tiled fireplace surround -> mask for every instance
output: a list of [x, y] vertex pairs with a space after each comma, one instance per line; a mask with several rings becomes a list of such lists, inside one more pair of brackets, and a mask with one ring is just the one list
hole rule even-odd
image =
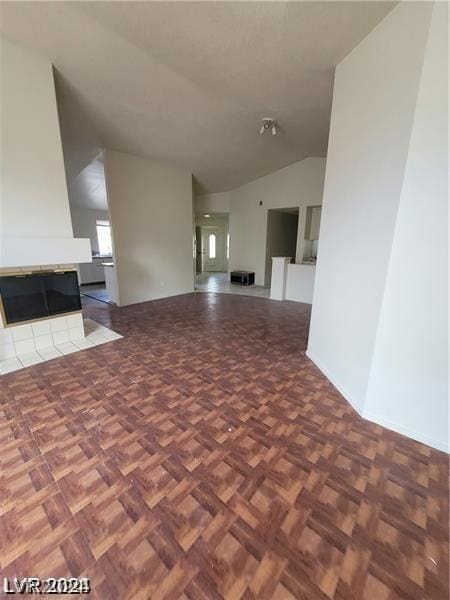
[[[82, 311], [69, 314], [8, 326], [4, 323], [0, 314], [0, 375], [38, 363], [123, 337], [90, 319], [83, 319]], [[0, 269], [0, 275], [7, 275], [13, 272], [34, 272], [40, 270], [63, 269], [67, 270], [74, 267], [74, 265], [53, 265], [51, 266], [15, 269]]]
[[80, 312], [75, 314], [42, 320], [31, 323], [26, 323], [4, 328], [0, 332], [0, 360], [11, 358], [33, 352], [43, 350], [66, 343], [70, 341], [79, 340], [85, 337], [82, 315]]

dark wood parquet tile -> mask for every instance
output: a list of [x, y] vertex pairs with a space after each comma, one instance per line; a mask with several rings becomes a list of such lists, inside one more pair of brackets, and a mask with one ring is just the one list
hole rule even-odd
[[361, 419], [305, 355], [310, 309], [305, 305], [230, 295], [192, 294], [119, 309], [86, 298], [85, 313], [122, 334], [125, 338], [1, 377], [0, 382], [0, 566], [3, 576], [88, 576], [92, 583], [92, 599], [108, 599], [379, 600], [448, 599], [448, 456]]

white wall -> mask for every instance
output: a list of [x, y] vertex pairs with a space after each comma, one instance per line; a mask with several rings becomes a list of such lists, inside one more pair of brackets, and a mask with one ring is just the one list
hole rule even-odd
[[301, 261], [303, 254], [303, 240], [307, 205], [322, 205], [323, 185], [325, 169], [325, 158], [308, 158], [251, 182], [231, 192], [230, 235], [230, 270], [241, 269], [255, 272], [255, 284], [264, 285], [266, 248], [267, 210], [273, 208], [299, 208], [299, 221], [296, 260]]
[[431, 9], [426, 3], [406, 3], [397, 7], [339, 64], [336, 70], [317, 267], [308, 352], [343, 392], [356, 408], [363, 408], [385, 282], [417, 94]]
[[445, 76], [448, 68], [447, 43], [447, 3], [436, 3], [433, 12], [402, 190], [371, 371], [363, 416], [437, 447], [448, 448], [448, 298], [447, 281], [448, 265], [447, 242], [448, 238], [447, 129], [447, 81]]
[[228, 213], [231, 209], [231, 192], [222, 192], [220, 193], [214, 193], [196, 197], [194, 201], [195, 212], [198, 214], [201, 213]]
[[44, 231], [47, 236], [72, 236], [72, 231], [53, 78], [52, 65], [21, 47], [1, 38], [1, 76], [2, 80], [1, 97], [1, 152], [2, 234], [16, 236], [35, 236], [37, 231]]
[[193, 291], [193, 223], [192, 178], [188, 171], [132, 155], [106, 150], [104, 155], [106, 184], [110, 217], [113, 232], [114, 254], [118, 286], [118, 305], [124, 305], [166, 297]]
[[29, 51], [2, 38], [0, 58], [1, 84], [1, 159], [0, 235], [1, 239], [0, 266], [8, 267], [70, 262], [90, 254], [87, 242], [73, 239], [53, 76], [52, 65]]
[[[425, 96], [425, 87], [433, 88], [446, 73], [421, 79], [433, 5], [429, 3], [400, 3], [338, 66], [336, 72], [319, 247], [308, 354], [361, 413], [374, 415], [386, 425], [439, 447], [444, 447], [443, 430], [438, 423], [442, 418], [442, 350], [442, 299], [435, 306], [431, 298], [433, 291], [442, 294], [442, 260], [434, 254], [442, 252], [442, 214], [441, 179], [435, 173], [443, 168], [441, 148], [432, 138], [440, 127], [434, 114], [439, 93], [436, 87]], [[428, 421], [421, 418], [426, 410], [424, 402], [429, 405]], [[436, 311], [436, 320], [429, 320], [428, 310]], [[428, 217], [428, 205], [435, 214]], [[424, 179], [419, 187], [417, 176]], [[417, 393], [408, 395], [414, 386]]]
[[72, 222], [74, 234], [75, 235], [80, 238], [86, 238], [90, 240], [92, 250], [95, 254], [99, 252], [98, 239], [96, 224], [97, 220], [109, 220], [109, 212], [106, 210], [98, 210], [83, 208], [71, 205], [70, 209], [72, 217]]

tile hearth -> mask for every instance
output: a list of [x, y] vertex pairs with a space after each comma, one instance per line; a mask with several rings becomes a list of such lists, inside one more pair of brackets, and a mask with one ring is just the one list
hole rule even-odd
[[[0, 375], [1, 375], [56, 358], [111, 341], [122, 338], [119, 334], [89, 318], [70, 321], [71, 316], [53, 320], [53, 322], [39, 322], [16, 327], [13, 332], [7, 329], [0, 329], [0, 336], [2, 336], [2, 348], [5, 353], [0, 358]], [[82, 315], [73, 315], [78, 318]], [[72, 323], [75, 327], [69, 327]]]

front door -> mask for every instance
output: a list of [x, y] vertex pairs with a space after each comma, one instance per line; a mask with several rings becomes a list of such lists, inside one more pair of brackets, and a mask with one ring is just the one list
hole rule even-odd
[[222, 228], [215, 226], [204, 226], [202, 229], [202, 248], [204, 260], [203, 267], [204, 271], [223, 271], [223, 233]]

